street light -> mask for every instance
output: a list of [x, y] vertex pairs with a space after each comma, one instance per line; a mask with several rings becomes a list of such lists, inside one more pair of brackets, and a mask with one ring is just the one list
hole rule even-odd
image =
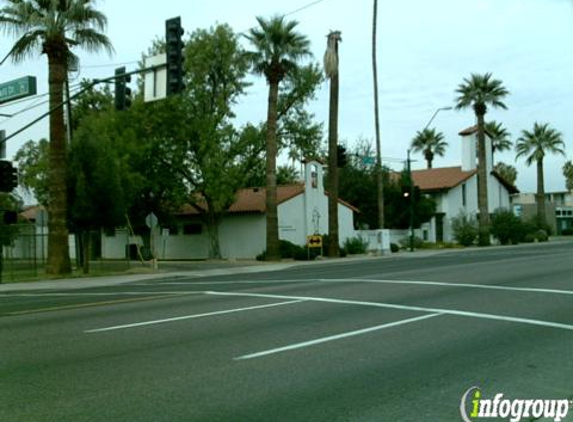
[[425, 131], [430, 125], [439, 112], [445, 110], [451, 110], [454, 108], [450, 106], [447, 107], [443, 107], [439, 108], [435, 111], [433, 115], [424, 128]]

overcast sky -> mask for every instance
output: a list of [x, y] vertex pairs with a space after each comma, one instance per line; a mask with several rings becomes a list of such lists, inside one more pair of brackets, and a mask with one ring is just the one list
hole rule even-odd
[[[523, 129], [532, 129], [534, 121], [547, 122], [563, 133], [568, 160], [573, 155], [573, 0], [388, 0], [379, 2], [379, 25], [378, 44], [381, 132], [383, 157], [404, 158], [410, 142], [416, 131], [423, 128], [438, 108], [453, 105], [456, 86], [472, 73], [492, 72], [495, 78], [501, 79], [511, 94], [506, 101], [509, 110], [489, 110], [486, 118], [501, 121], [516, 139]], [[124, 63], [131, 70], [154, 38], [164, 35], [164, 20], [180, 15], [186, 32], [227, 22], [236, 32], [244, 32], [255, 24], [255, 16], [292, 13], [288, 18], [300, 21], [299, 31], [310, 38], [315, 59], [321, 62], [326, 45], [326, 34], [331, 30], [341, 30], [343, 39], [340, 49], [340, 136], [351, 148], [358, 137], [374, 138], [373, 98], [371, 56], [372, 0], [293, 0], [289, 1], [165, 0], [161, 3], [138, 0], [100, 0], [96, 5], [108, 18], [108, 34], [115, 48], [114, 56], [80, 54], [82, 67], [76, 79], [110, 76], [116, 67]], [[435, 160], [434, 167], [459, 165], [461, 148], [458, 132], [476, 122], [473, 111], [440, 111], [432, 125], [444, 133], [449, 146], [446, 156]], [[266, 85], [258, 79], [237, 109], [238, 124], [263, 121], [266, 116]], [[45, 56], [16, 65], [9, 62], [0, 67], [0, 83], [29, 74], [38, 77], [38, 94], [47, 93], [47, 64]], [[517, 185], [523, 191], [535, 191], [535, 167], [529, 168], [520, 161], [516, 163], [513, 151], [495, 155], [497, 159], [517, 166], [519, 173]], [[546, 160], [546, 191], [565, 190], [561, 169], [565, 158], [549, 156]], [[47, 109], [45, 105], [10, 119], [0, 117], [0, 128], [10, 134]], [[25, 140], [48, 136], [47, 121], [10, 140], [7, 149], [10, 158]], [[328, 89], [325, 83], [311, 108], [319, 121], [328, 121]], [[0, 113], [13, 113], [45, 100], [41, 97], [11, 106], [0, 106]], [[0, 40], [0, 58], [6, 55], [14, 41], [2, 33]], [[418, 156], [414, 168], [424, 167], [423, 157]]]

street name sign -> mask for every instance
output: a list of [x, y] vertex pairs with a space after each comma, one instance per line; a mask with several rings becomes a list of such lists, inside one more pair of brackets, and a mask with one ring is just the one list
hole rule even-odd
[[0, 104], [6, 103], [11, 101], [30, 96], [36, 95], [37, 91], [37, 82], [35, 77], [31, 76], [28, 76], [0, 84]]

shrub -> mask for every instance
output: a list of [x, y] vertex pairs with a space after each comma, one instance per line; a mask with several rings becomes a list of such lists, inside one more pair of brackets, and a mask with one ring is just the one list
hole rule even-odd
[[540, 229], [535, 232], [535, 239], [539, 242], [547, 242], [549, 239], [548, 233], [544, 230]]
[[491, 221], [491, 233], [503, 246], [511, 243], [516, 244], [523, 240], [523, 238], [526, 233], [524, 225], [520, 219], [512, 211], [506, 210], [497, 210], [493, 215]]
[[348, 254], [363, 254], [367, 252], [368, 242], [359, 236], [355, 236], [357, 237], [347, 238], [345, 241], [342, 249]]
[[[410, 236], [409, 236], [402, 238], [399, 242], [401, 247], [405, 249], [409, 249], [411, 245], [410, 244], [410, 240], [411, 242]], [[413, 243], [414, 250], [415, 249], [420, 249], [424, 247], [424, 243], [422, 239], [418, 237], [414, 236]]]
[[534, 234], [532, 233], [527, 233], [524, 238], [523, 241], [523, 242], [527, 243], [531, 243], [535, 242], [536, 239]]
[[467, 215], [463, 213], [452, 219], [451, 223], [453, 232], [453, 236], [456, 241], [460, 244], [464, 246], [469, 246], [473, 245], [475, 241], [478, 236], [478, 225], [476, 219]]
[[[284, 240], [280, 240], [280, 244], [279, 247], [281, 259], [308, 260], [308, 255], [306, 247], [300, 246], [288, 241]], [[313, 259], [320, 254], [320, 250], [311, 249], [310, 257]], [[259, 261], [266, 261], [266, 250], [255, 258]]]
[[392, 253], [396, 253], [399, 252], [400, 248], [398, 244], [394, 243], [390, 243], [390, 249]]

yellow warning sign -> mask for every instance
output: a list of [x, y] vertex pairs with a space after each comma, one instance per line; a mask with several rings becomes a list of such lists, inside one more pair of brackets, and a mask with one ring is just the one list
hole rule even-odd
[[307, 236], [307, 246], [310, 248], [322, 248], [322, 236], [318, 235], [310, 235], [312, 236]]

